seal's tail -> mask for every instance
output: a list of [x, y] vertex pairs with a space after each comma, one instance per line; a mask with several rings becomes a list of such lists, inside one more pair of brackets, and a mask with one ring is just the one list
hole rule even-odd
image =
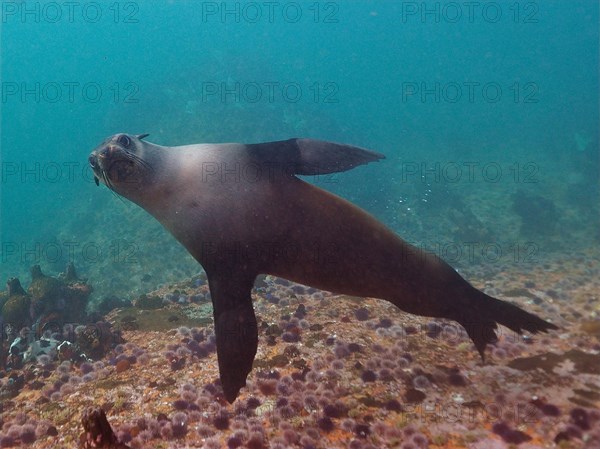
[[486, 346], [497, 341], [496, 329], [499, 323], [520, 335], [525, 330], [532, 333], [546, 332], [553, 329], [558, 329], [557, 326], [544, 320], [533, 314], [528, 312], [513, 304], [489, 296], [476, 289], [470, 291], [475, 292], [469, 302], [469, 306], [461, 310], [462, 316], [456, 319], [465, 329], [483, 359]]

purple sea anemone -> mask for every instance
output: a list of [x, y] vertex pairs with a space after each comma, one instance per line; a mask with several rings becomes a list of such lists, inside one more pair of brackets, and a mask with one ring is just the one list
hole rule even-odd
[[49, 355], [45, 354], [42, 354], [37, 357], [37, 363], [44, 367], [50, 365], [51, 361], [52, 363], [52, 359]]
[[14, 417], [12, 421], [18, 425], [24, 425], [28, 420], [28, 418], [26, 414], [21, 412], [18, 412]]
[[[103, 361], [97, 361], [93, 363], [94, 370], [100, 370], [105, 367], [105, 365]], [[64, 362], [63, 363], [64, 365]]]
[[561, 413], [559, 408], [556, 406], [552, 404], [543, 404], [540, 409], [544, 415], [549, 416], [554, 416], [552, 417], [560, 416]]
[[427, 437], [423, 434], [419, 432], [416, 432], [416, 433], [412, 435], [411, 439], [413, 443], [417, 446], [421, 448], [426, 448], [428, 445], [428, 441]]
[[369, 319], [369, 310], [363, 307], [362, 308], [356, 309], [354, 312], [355, 318], [359, 321], [365, 321]]
[[259, 399], [255, 397], [249, 397], [247, 400], [246, 404], [249, 409], [255, 409], [260, 406], [261, 403]]
[[253, 432], [249, 437], [248, 441], [246, 443], [246, 447], [249, 449], [264, 449], [265, 447], [264, 438], [262, 434], [263, 433]]
[[332, 418], [339, 418], [345, 415], [347, 411], [345, 406], [340, 402], [333, 404], [328, 404], [323, 407], [323, 412], [325, 416]]
[[215, 434], [214, 430], [210, 425], [200, 423], [196, 428], [197, 434], [204, 438], [205, 438], [209, 437]]
[[190, 422], [197, 422], [201, 421], [203, 417], [202, 413], [198, 410], [193, 410], [188, 413], [188, 417]]
[[6, 433], [7, 436], [14, 440], [18, 439], [20, 436], [21, 430], [21, 426], [13, 423]]
[[180, 394], [182, 400], [189, 402], [194, 402], [197, 398], [197, 393], [194, 391], [186, 390], [182, 390]]
[[0, 435], [0, 447], [2, 447], [2, 448], [15, 446], [15, 439], [10, 436], [6, 435]]
[[318, 419], [317, 422], [318, 427], [325, 432], [331, 432], [334, 428], [335, 426], [331, 418], [325, 416]]
[[175, 400], [172, 404], [174, 409], [180, 411], [188, 409], [189, 405], [189, 402], [183, 399], [177, 399], [179, 400]]
[[492, 427], [493, 432], [501, 436], [503, 440], [507, 443], [512, 444], [520, 444], [527, 441], [531, 440], [531, 437], [524, 433], [518, 430], [512, 429], [504, 422], [497, 422]]
[[239, 438], [235, 436], [231, 436], [227, 441], [227, 447], [230, 449], [236, 449], [242, 445], [242, 440]]
[[492, 353], [494, 357], [499, 359], [503, 359], [507, 357], [507, 352], [502, 348], [498, 347], [494, 347], [492, 351]]
[[73, 385], [77, 385], [82, 383], [82, 378], [79, 376], [74, 375], [69, 377], [69, 383]]
[[73, 393], [74, 393], [75, 389], [73, 385], [69, 384], [65, 384], [60, 387], [60, 392], [61, 396], [65, 395], [69, 395]]
[[450, 385], [457, 386], [466, 386], [467, 382], [465, 377], [456, 370], [456, 371], [451, 372], [448, 376], [448, 381]]
[[139, 431], [138, 438], [143, 441], [147, 441], [153, 438], [153, 433], [149, 430], [144, 430], [140, 432]]
[[570, 414], [571, 420], [576, 426], [583, 430], [589, 430], [590, 428], [589, 416], [588, 412], [584, 409], [579, 407], [573, 409]]
[[276, 389], [277, 393], [283, 396], [286, 396], [290, 394], [290, 388], [289, 384], [284, 383], [280, 381], [277, 384]]
[[80, 365], [79, 369], [82, 375], [88, 374], [94, 370], [94, 368], [92, 364], [87, 362], [85, 362]]
[[356, 424], [353, 429], [356, 436], [363, 439], [367, 438], [370, 434], [371, 432], [369, 426], [366, 424]]
[[184, 326], [180, 326], [177, 330], [178, 334], [183, 337], [188, 337], [192, 335], [191, 330], [190, 328]]
[[396, 399], [392, 399], [388, 401], [387, 401], [384, 406], [387, 410], [398, 412], [402, 412], [402, 407], [399, 401], [395, 400]]
[[65, 361], [58, 365], [57, 369], [56, 369], [59, 374], [68, 374], [70, 371], [71, 367], [71, 363], [67, 361]]
[[281, 337], [284, 342], [291, 343], [299, 342], [301, 339], [299, 333], [293, 332], [284, 332]]
[[132, 436], [129, 430], [120, 430], [116, 433], [118, 440], [122, 443], [128, 443], [132, 440]]
[[417, 389], [425, 389], [429, 387], [430, 386], [430, 382], [428, 378], [423, 375], [419, 375], [414, 378], [412, 382], [414, 387]]
[[394, 377], [393, 374], [392, 370], [391, 370], [387, 368], [383, 368], [381, 369], [380, 369], [378, 374], [379, 378], [383, 380], [384, 381], [388, 381], [393, 380]]
[[361, 375], [361, 380], [362, 378], [363, 382], [373, 382], [377, 380], [377, 375], [371, 370], [364, 370]]
[[225, 430], [229, 428], [229, 424], [230, 424], [229, 418], [226, 412], [223, 412], [214, 417], [213, 424], [217, 430]]
[[188, 418], [186, 414], [182, 412], [178, 412], [173, 415], [171, 422], [171, 424], [173, 431], [173, 436], [176, 438], [180, 438], [184, 436], [187, 432], [188, 428], [187, 429], [187, 424]]
[[350, 353], [350, 351], [346, 345], [340, 344], [339, 346], [338, 344], [334, 350], [334, 353], [337, 358], [342, 358], [347, 357]]
[[347, 347], [348, 350], [352, 353], [362, 352], [361, 351], [361, 346], [357, 343], [349, 343]]
[[168, 422], [160, 428], [160, 435], [163, 439], [168, 440], [173, 439], [174, 435], [173, 429], [171, 423]]

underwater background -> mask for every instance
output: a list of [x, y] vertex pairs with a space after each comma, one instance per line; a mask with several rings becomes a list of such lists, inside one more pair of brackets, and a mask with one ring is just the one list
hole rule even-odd
[[[215, 2], [190, 0], [143, 0], [75, 2], [6, 1], [1, 3], [0, 242], [0, 282], [16, 277], [33, 298], [42, 272], [61, 281], [61, 311], [70, 297], [80, 308], [60, 318], [74, 323], [101, 316], [124, 332], [125, 340], [104, 342], [92, 368], [41, 363], [54, 375], [94, 373], [92, 392], [119, 391], [111, 376], [131, 374], [130, 383], [162, 393], [170, 388], [189, 402], [209, 402], [209, 393], [176, 382], [156, 385], [151, 370], [131, 371], [129, 363], [158, 369], [167, 353], [167, 372], [178, 369], [178, 340], [208, 341], [196, 368], [209, 376], [216, 376], [210, 330], [211, 312], [206, 282], [196, 261], [147, 212], [94, 183], [87, 156], [103, 139], [115, 133], [150, 134], [146, 140], [166, 146], [208, 142], [258, 142], [305, 137], [341, 142], [383, 153], [387, 159], [343, 173], [305, 179], [347, 199], [370, 212], [408, 242], [442, 257], [476, 286], [495, 296], [509, 297], [574, 332], [551, 348], [562, 355], [553, 361], [562, 377], [572, 364], [577, 401], [549, 393], [577, 431], [569, 428], [546, 440], [538, 436], [562, 426], [540, 419], [535, 430], [520, 428], [534, 437], [530, 447], [591, 447], [600, 440], [600, 411], [585, 430], [579, 409], [599, 409], [600, 385], [589, 377], [600, 374], [599, 276], [600, 220], [599, 3], [591, 0], [490, 2], [340, 1]], [[435, 336], [444, 323], [403, 320], [404, 331], [393, 330], [401, 319], [375, 301], [350, 299], [353, 311], [332, 312], [331, 297], [268, 279], [258, 290], [257, 315], [285, 329], [291, 319], [315, 358], [286, 349], [295, 343], [261, 328], [261, 336], [275, 345], [259, 357], [265, 372], [276, 366], [285, 379], [288, 360], [309, 359], [331, 371], [347, 366], [338, 381], [378, 386], [386, 367], [347, 346], [325, 343], [333, 335], [350, 345], [357, 341], [385, 358], [401, 357], [394, 369], [411, 371], [408, 392], [430, 391], [437, 378], [410, 365], [417, 352], [433, 365], [447, 352], [446, 342], [397, 348], [385, 338], [412, 335], [407, 326]], [[368, 420], [348, 404], [332, 430], [317, 420], [317, 434], [303, 435], [314, 443], [325, 431], [327, 448], [351, 444], [345, 432], [364, 442], [355, 422], [343, 427], [342, 418], [371, 423], [366, 430], [372, 435], [390, 433], [389, 442], [371, 440], [376, 447], [395, 447], [415, 433], [395, 434], [388, 414]], [[72, 393], [82, 386], [44, 390], [50, 404], [32, 406], [57, 427], [65, 447], [70, 447], [81, 410]], [[477, 365], [476, 355], [461, 351], [455, 362], [469, 385], [495, 398], [497, 372]], [[455, 437], [465, 429], [438, 429], [427, 436], [430, 447], [505, 447], [483, 435]], [[502, 366], [546, 348], [549, 340], [501, 346], [491, 358]], [[13, 412], [29, 400], [4, 377], [0, 382], [1, 410], [19, 423]], [[360, 407], [398, 412], [388, 400], [396, 391], [393, 386], [374, 389]], [[276, 395], [272, 379], [258, 374], [243, 401]], [[119, 397], [111, 399], [113, 415], [121, 411], [120, 432], [131, 432], [137, 409], [116, 406]], [[522, 393], [561, 383], [556, 379], [522, 374]], [[135, 307], [160, 310], [155, 317], [130, 319], [132, 300]], [[524, 443], [503, 427], [492, 431], [490, 419], [488, 431], [502, 436], [504, 444]], [[151, 402], [166, 399], [148, 394], [151, 408], [171, 417], [174, 408]], [[551, 362], [531, 358], [510, 368], [527, 370]], [[452, 388], [465, 387], [452, 367], [447, 370]], [[544, 398], [533, 404], [548, 417], [555, 416]], [[72, 262], [82, 283], [67, 274], [58, 276]], [[149, 447], [166, 447], [172, 432], [159, 444], [148, 435]], [[459, 339], [448, 348], [470, 348], [468, 340]], [[359, 336], [352, 321], [370, 323]], [[371, 383], [361, 362], [377, 375], [378, 382]], [[199, 307], [181, 312], [172, 309], [180, 303]], [[337, 360], [317, 359], [330, 349]], [[191, 382], [201, 375], [188, 370], [185, 378]], [[597, 358], [570, 351], [577, 346]], [[283, 433], [280, 417], [270, 423]], [[11, 428], [0, 431], [0, 446]], [[2, 307], [12, 294], [0, 294]], [[512, 404], [524, 400], [515, 393]]]
[[367, 209], [410, 242], [430, 248], [458, 267], [498, 257], [501, 263], [523, 263], [522, 254], [546, 255], [598, 245], [598, 3], [593, 1], [492, 3], [476, 7], [450, 2], [339, 2], [277, 3], [270, 6], [252, 2], [143, 1], [78, 3], [69, 8], [33, 2], [4, 2], [2, 30], [2, 250], [1, 277], [25, 276], [30, 266], [38, 262], [51, 271], [61, 270], [71, 260], [96, 284], [96, 294], [124, 295], [198, 271], [197, 265], [148, 214], [94, 185], [86, 156], [104, 137], [119, 132], [150, 133], [149, 140], [166, 146], [203, 142], [257, 142], [301, 136], [343, 142], [385, 153], [386, 161], [329, 178], [311, 180]]

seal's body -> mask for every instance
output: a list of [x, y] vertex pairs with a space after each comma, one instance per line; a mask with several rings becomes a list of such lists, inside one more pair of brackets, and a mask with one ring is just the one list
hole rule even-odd
[[206, 270], [213, 303], [220, 375], [226, 399], [233, 402], [252, 367], [258, 340], [257, 327], [250, 292], [258, 274], [270, 274], [336, 293], [385, 299], [407, 312], [425, 316], [452, 319], [464, 326], [482, 356], [486, 345], [495, 341], [497, 322], [519, 333], [525, 330], [532, 332], [547, 331], [555, 326], [509, 303], [490, 297], [473, 287], [440, 258], [411, 246], [370, 215], [347, 201], [299, 179], [295, 175], [313, 175], [340, 172], [384, 157], [379, 154], [352, 146], [306, 139], [246, 145], [240, 144], [195, 145], [176, 147], [164, 147], [140, 140], [145, 136], [118, 134], [109, 138], [92, 152], [90, 162], [96, 177], [117, 193], [137, 203], [161, 222], [188, 250]]

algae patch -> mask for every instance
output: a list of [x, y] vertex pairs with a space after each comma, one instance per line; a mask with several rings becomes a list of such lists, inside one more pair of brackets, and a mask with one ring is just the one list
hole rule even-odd
[[174, 329], [181, 326], [194, 327], [204, 327], [212, 322], [212, 307], [210, 307], [210, 312], [206, 311], [194, 310], [202, 308], [195, 306], [193, 311], [188, 311], [181, 308], [168, 308], [144, 310], [134, 307], [123, 308], [115, 312], [111, 317], [111, 321], [115, 326], [128, 330], [157, 331], [164, 331]]
[[587, 353], [574, 349], [561, 354], [550, 352], [530, 357], [514, 359], [508, 363], [508, 366], [514, 369], [525, 371], [540, 369], [550, 373], [561, 364], [567, 361], [572, 362], [576, 371], [580, 373], [593, 374], [600, 374], [600, 355]]

